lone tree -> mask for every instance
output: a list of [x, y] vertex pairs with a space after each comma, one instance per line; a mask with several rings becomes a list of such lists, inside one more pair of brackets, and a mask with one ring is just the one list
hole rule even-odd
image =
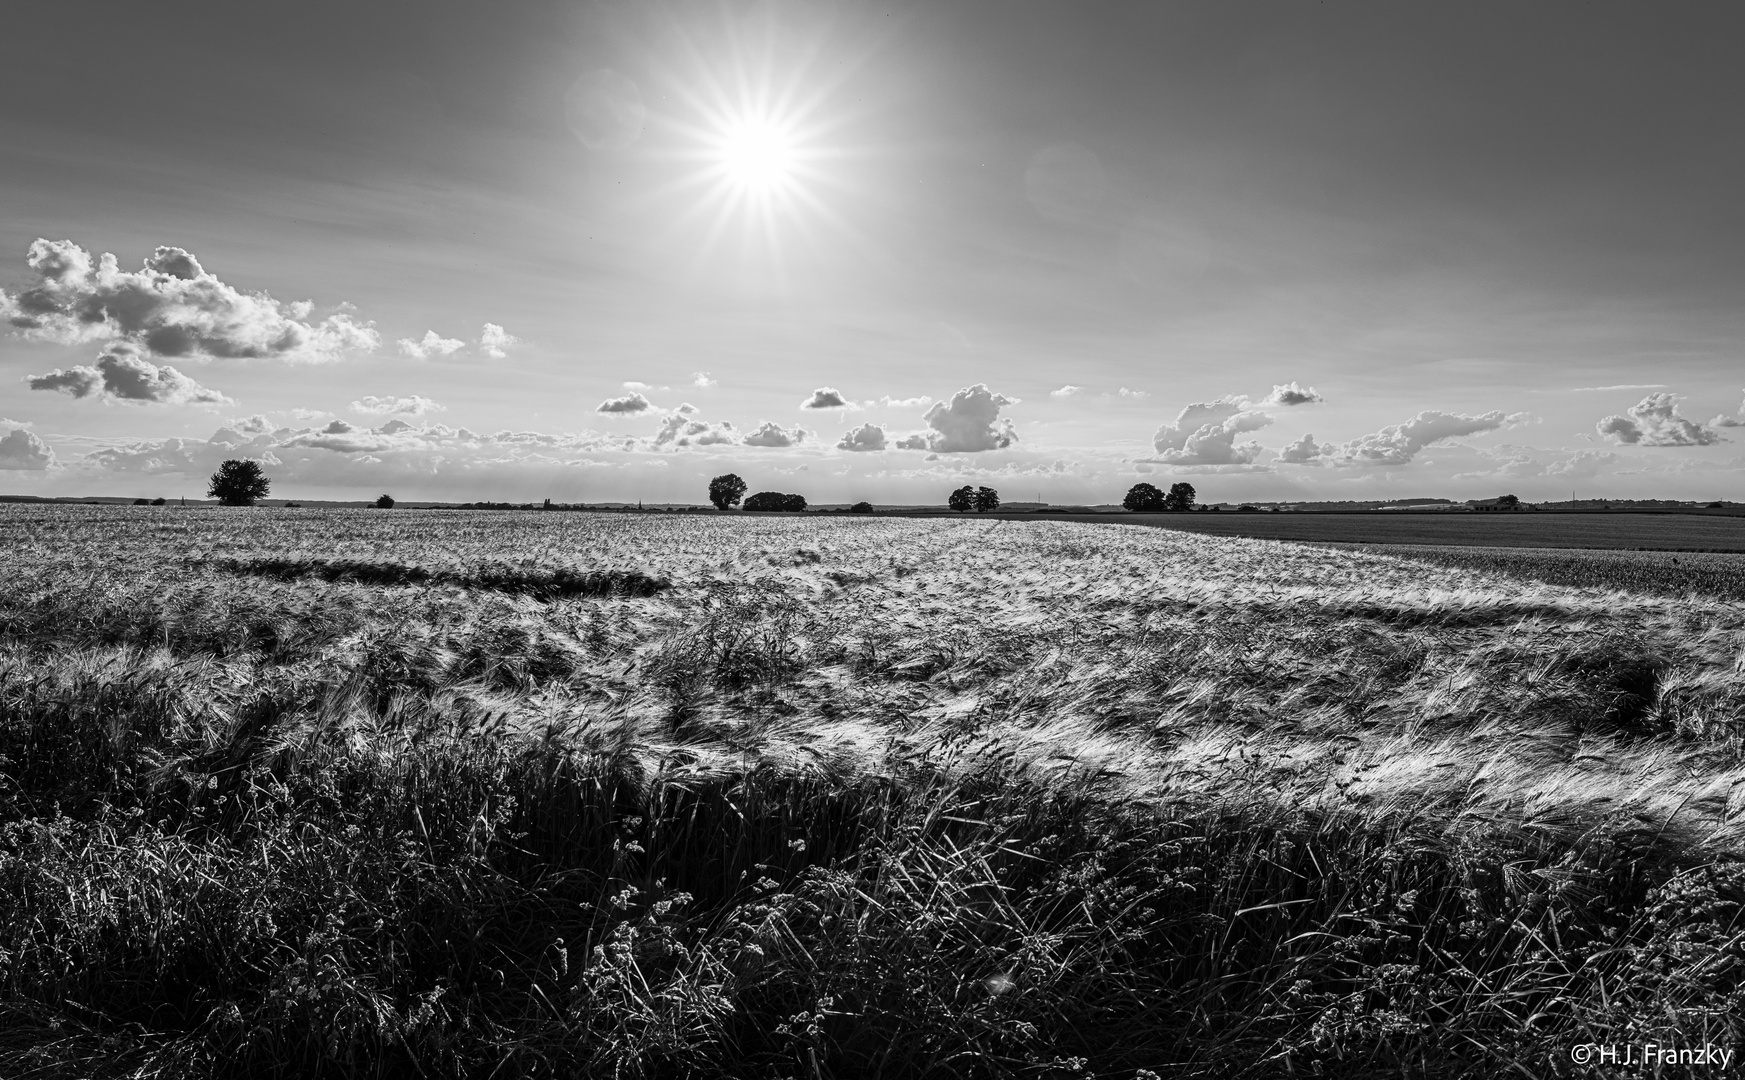
[[948, 501], [948, 508], [961, 513], [975, 508], [975, 490], [972, 486], [966, 485], [951, 492]]
[[712, 479], [709, 486], [709, 498], [717, 510], [726, 510], [739, 503], [747, 489], [746, 483], [735, 474], [730, 473]]
[[858, 514], [869, 514], [873, 513], [873, 508], [871, 504], [864, 501], [853, 504], [850, 508], [848, 512]]
[[223, 461], [218, 470], [211, 476], [207, 496], [216, 498], [223, 506], [251, 506], [268, 495], [271, 481], [264, 475], [258, 461], [231, 459]]
[[978, 512], [986, 512], [996, 510], [1000, 507], [1000, 499], [996, 490], [984, 486], [979, 488], [974, 492], [973, 501], [974, 509]]
[[392, 509], [396, 504], [395, 500], [391, 495], [383, 494], [375, 500], [374, 507], [382, 509]]
[[1166, 497], [1164, 492], [1148, 482], [1141, 482], [1130, 488], [1123, 501], [1123, 508], [1133, 512], [1159, 512], [1166, 508]]
[[1185, 482], [1179, 482], [1172, 485], [1168, 493], [1164, 498], [1164, 509], [1168, 511], [1188, 511], [1193, 509], [1196, 493], [1192, 485]]

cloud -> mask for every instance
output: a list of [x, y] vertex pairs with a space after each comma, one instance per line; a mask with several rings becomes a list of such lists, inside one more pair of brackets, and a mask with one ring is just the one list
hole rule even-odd
[[1267, 413], [1249, 411], [1250, 403], [1245, 397], [1233, 396], [1207, 402], [1189, 404], [1181, 410], [1174, 423], [1162, 425], [1154, 435], [1153, 443], [1161, 461], [1172, 464], [1214, 466], [1252, 464], [1263, 450], [1258, 442], [1236, 443], [1236, 436], [1270, 425], [1274, 419]]
[[446, 407], [431, 399], [419, 395], [401, 396], [376, 396], [370, 395], [351, 402], [350, 407], [354, 412], [379, 415], [406, 415], [419, 416], [429, 413], [446, 411]]
[[1590, 478], [1596, 475], [1605, 467], [1619, 461], [1619, 455], [1608, 451], [1585, 449], [1576, 451], [1568, 458], [1562, 461], [1553, 463], [1545, 468], [1545, 474], [1572, 479]]
[[509, 333], [501, 325], [485, 322], [478, 343], [480, 350], [488, 357], [494, 359], [505, 359], [509, 348], [523, 344], [521, 339]]
[[1148, 392], [1141, 390], [1130, 389], [1123, 386], [1118, 388], [1117, 392], [1117, 396], [1124, 398], [1142, 399], [1149, 396]]
[[1294, 381], [1284, 384], [1275, 384], [1271, 394], [1259, 404], [1275, 406], [1292, 406], [1321, 402], [1325, 399], [1315, 389], [1303, 386]]
[[697, 371], [693, 373], [688, 377], [690, 381], [688, 384], [694, 387], [705, 388], [714, 386], [718, 384], [718, 380], [712, 378], [708, 372]]
[[1613, 385], [1573, 388], [1571, 392], [1600, 392], [1626, 390], [1659, 389], [1665, 389], [1668, 384], [1617, 384]]
[[31, 389], [66, 393], [77, 399], [96, 395], [106, 403], [116, 401], [141, 404], [199, 405], [235, 405], [234, 401], [218, 391], [205, 387], [168, 365], [158, 366], [140, 357], [137, 348], [122, 341], [99, 357], [95, 367], [81, 365], [26, 378]]
[[907, 398], [895, 398], [888, 395], [878, 399], [878, 404], [890, 408], [924, 408], [932, 404], [931, 396], [923, 395]]
[[206, 272], [195, 257], [179, 247], [158, 247], [139, 272], [122, 271], [114, 255], [104, 253], [94, 264], [90, 253], [69, 241], [35, 240], [26, 259], [38, 282], [13, 296], [0, 290], [0, 315], [28, 339], [67, 345], [112, 338], [134, 344], [147, 353], [162, 357], [219, 358], [266, 358], [310, 362], [336, 361], [349, 351], [371, 351], [381, 344], [372, 324], [356, 322], [345, 305], [317, 323], [307, 321], [313, 305], [306, 301], [284, 304], [263, 293], [243, 293]]
[[264, 414], [256, 414], [251, 416], [233, 419], [227, 422], [225, 426], [230, 429], [239, 433], [252, 435], [263, 434], [269, 434], [275, 430], [275, 425]]
[[404, 338], [397, 340], [397, 347], [402, 354], [417, 359], [428, 359], [433, 357], [450, 355], [464, 347], [465, 342], [459, 339], [451, 339], [443, 338], [434, 331], [428, 330], [420, 341]]
[[595, 412], [610, 415], [633, 415], [645, 412], [652, 408], [651, 402], [640, 392], [634, 392], [626, 396], [606, 399], [597, 408]]
[[1742, 403], [1737, 413], [1733, 415], [1723, 414], [1717, 416], [1709, 422], [1711, 427], [1732, 427], [1745, 426], [1745, 403]]
[[1612, 438], [1616, 443], [1657, 447], [1708, 445], [1726, 440], [1716, 431], [1677, 415], [1675, 396], [1669, 393], [1655, 393], [1648, 395], [1624, 414], [1607, 417], [1596, 424], [1596, 430], [1602, 435]]
[[[896, 449], [903, 450], [929, 450], [928, 436], [924, 434], [913, 434], [904, 437], [893, 444]], [[930, 460], [937, 455], [930, 455]]]
[[32, 432], [18, 427], [0, 439], [0, 471], [44, 471], [57, 466], [54, 451]]
[[370, 430], [341, 421], [320, 428], [282, 429], [267, 433], [221, 428], [208, 439], [170, 438], [102, 448], [73, 463], [75, 467], [131, 475], [178, 475], [203, 480], [226, 458], [260, 460], [277, 483], [375, 488], [385, 484], [440, 485], [468, 493], [527, 483], [531, 477], [558, 484], [571, 483], [577, 469], [666, 464], [648, 456], [658, 449], [650, 440], [590, 432], [575, 434], [511, 431], [483, 434], [438, 423], [412, 424], [396, 418]]
[[731, 423], [725, 421], [715, 424], [694, 420], [683, 414], [675, 414], [667, 417], [653, 441], [654, 448], [669, 446], [676, 448], [734, 444], [740, 441]]
[[800, 403], [800, 408], [806, 410], [831, 409], [857, 410], [861, 407], [848, 400], [835, 388], [823, 387], [813, 391], [811, 395]]
[[638, 381], [626, 381], [621, 384], [623, 388], [634, 391], [642, 391], [655, 388], [650, 384]]
[[1081, 393], [1085, 387], [1071, 384], [1066, 384], [1056, 390], [1050, 392], [1050, 397], [1062, 398], [1072, 396]]
[[803, 441], [808, 434], [805, 429], [797, 427], [791, 431], [784, 429], [775, 423], [763, 421], [757, 429], [744, 437], [742, 441], [744, 445], [762, 447], [787, 447]]
[[1319, 465], [1323, 456], [1329, 453], [1332, 447], [1317, 444], [1312, 434], [1306, 434], [1296, 442], [1286, 445], [1278, 450], [1278, 461], [1293, 464]]
[[1343, 444], [1316, 444], [1310, 435], [1279, 451], [1279, 461], [1293, 464], [1317, 464], [1323, 462], [1339, 466], [1395, 466], [1408, 464], [1427, 446], [1449, 439], [1493, 430], [1529, 421], [1530, 417], [1523, 413], [1506, 415], [1498, 410], [1478, 415], [1454, 414], [1428, 409], [1402, 424], [1392, 425]]
[[[1005, 449], [1018, 439], [1010, 421], [998, 416], [1001, 407], [1017, 404], [1017, 400], [991, 391], [986, 385], [980, 383], [959, 390], [948, 402], [935, 403], [922, 417], [933, 431], [899, 442], [899, 448], [927, 449], [937, 453], [968, 453]], [[919, 447], [912, 444], [916, 437], [923, 441]]]
[[886, 434], [882, 427], [869, 422], [856, 429], [846, 432], [836, 445], [838, 449], [851, 452], [872, 452], [883, 451], [886, 447]]

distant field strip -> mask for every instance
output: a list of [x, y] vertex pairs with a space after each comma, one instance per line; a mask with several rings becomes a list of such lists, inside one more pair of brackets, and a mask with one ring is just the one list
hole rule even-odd
[[230, 573], [261, 576], [287, 582], [303, 579], [384, 586], [447, 585], [525, 595], [540, 599], [585, 596], [649, 596], [672, 587], [670, 582], [633, 570], [580, 571], [565, 567], [522, 567], [506, 564], [490, 564], [455, 567], [431, 567], [378, 560], [252, 557], [211, 559], [206, 565]]
[[1506, 574], [1517, 578], [1556, 585], [1621, 590], [1673, 597], [1693, 595], [1745, 602], [1745, 554], [1585, 549], [1527, 548], [1365, 544], [1328, 546], [1411, 559], [1430, 564]]
[[1081, 516], [1067, 519], [1151, 526], [1207, 535], [1326, 543], [1593, 549], [1623, 549], [1745, 553], [1745, 516], [1623, 513], [1387, 513], [1195, 513]]

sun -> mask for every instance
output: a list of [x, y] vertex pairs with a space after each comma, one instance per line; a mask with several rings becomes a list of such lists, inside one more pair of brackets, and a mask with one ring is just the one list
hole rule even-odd
[[796, 180], [799, 156], [795, 138], [790, 126], [773, 117], [745, 116], [731, 119], [723, 127], [718, 137], [719, 165], [723, 179], [742, 194], [758, 197], [774, 196], [791, 188]]

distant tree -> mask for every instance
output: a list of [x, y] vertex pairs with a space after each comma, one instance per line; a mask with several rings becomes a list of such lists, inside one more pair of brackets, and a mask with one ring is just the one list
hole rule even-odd
[[1185, 482], [1178, 482], [1172, 485], [1164, 500], [1164, 509], [1168, 511], [1188, 511], [1193, 509], [1196, 493], [1192, 485]]
[[796, 494], [787, 494], [782, 497], [783, 503], [781, 509], [788, 512], [804, 512], [807, 508], [807, 502], [804, 497]]
[[1135, 512], [1158, 512], [1164, 510], [1166, 497], [1163, 491], [1148, 482], [1141, 482], [1130, 488], [1123, 501], [1123, 508]]
[[208, 497], [217, 498], [222, 505], [233, 506], [251, 506], [268, 495], [271, 481], [264, 475], [258, 461], [231, 459], [224, 461], [210, 479]]
[[1520, 505], [1520, 501], [1518, 497], [1512, 494], [1505, 494], [1497, 499], [1498, 506], [1503, 509], [1512, 510], [1518, 509]]
[[859, 514], [868, 514], [873, 513], [873, 508], [870, 503], [863, 501], [852, 505], [849, 512]]
[[997, 510], [1000, 505], [1000, 499], [996, 490], [984, 486], [978, 488], [974, 494], [973, 499], [974, 509], [978, 512], [986, 512]]
[[150, 501], [150, 505], [155, 506], [163, 506], [167, 504], [166, 498], [162, 497], [158, 497]]
[[131, 505], [140, 506], [149, 505], [149, 500], [142, 498], [136, 498]]
[[396, 504], [395, 500], [391, 495], [383, 494], [375, 500], [374, 507], [381, 509], [392, 509]]
[[744, 499], [743, 509], [747, 511], [760, 512], [775, 512], [803, 510], [806, 504], [803, 497], [776, 492], [759, 492]]
[[731, 473], [713, 478], [709, 486], [709, 498], [717, 510], [725, 510], [739, 503], [747, 488], [746, 483], [736, 475]]
[[974, 509], [976, 491], [972, 486], [966, 485], [951, 492], [948, 501], [948, 508], [959, 513]]

